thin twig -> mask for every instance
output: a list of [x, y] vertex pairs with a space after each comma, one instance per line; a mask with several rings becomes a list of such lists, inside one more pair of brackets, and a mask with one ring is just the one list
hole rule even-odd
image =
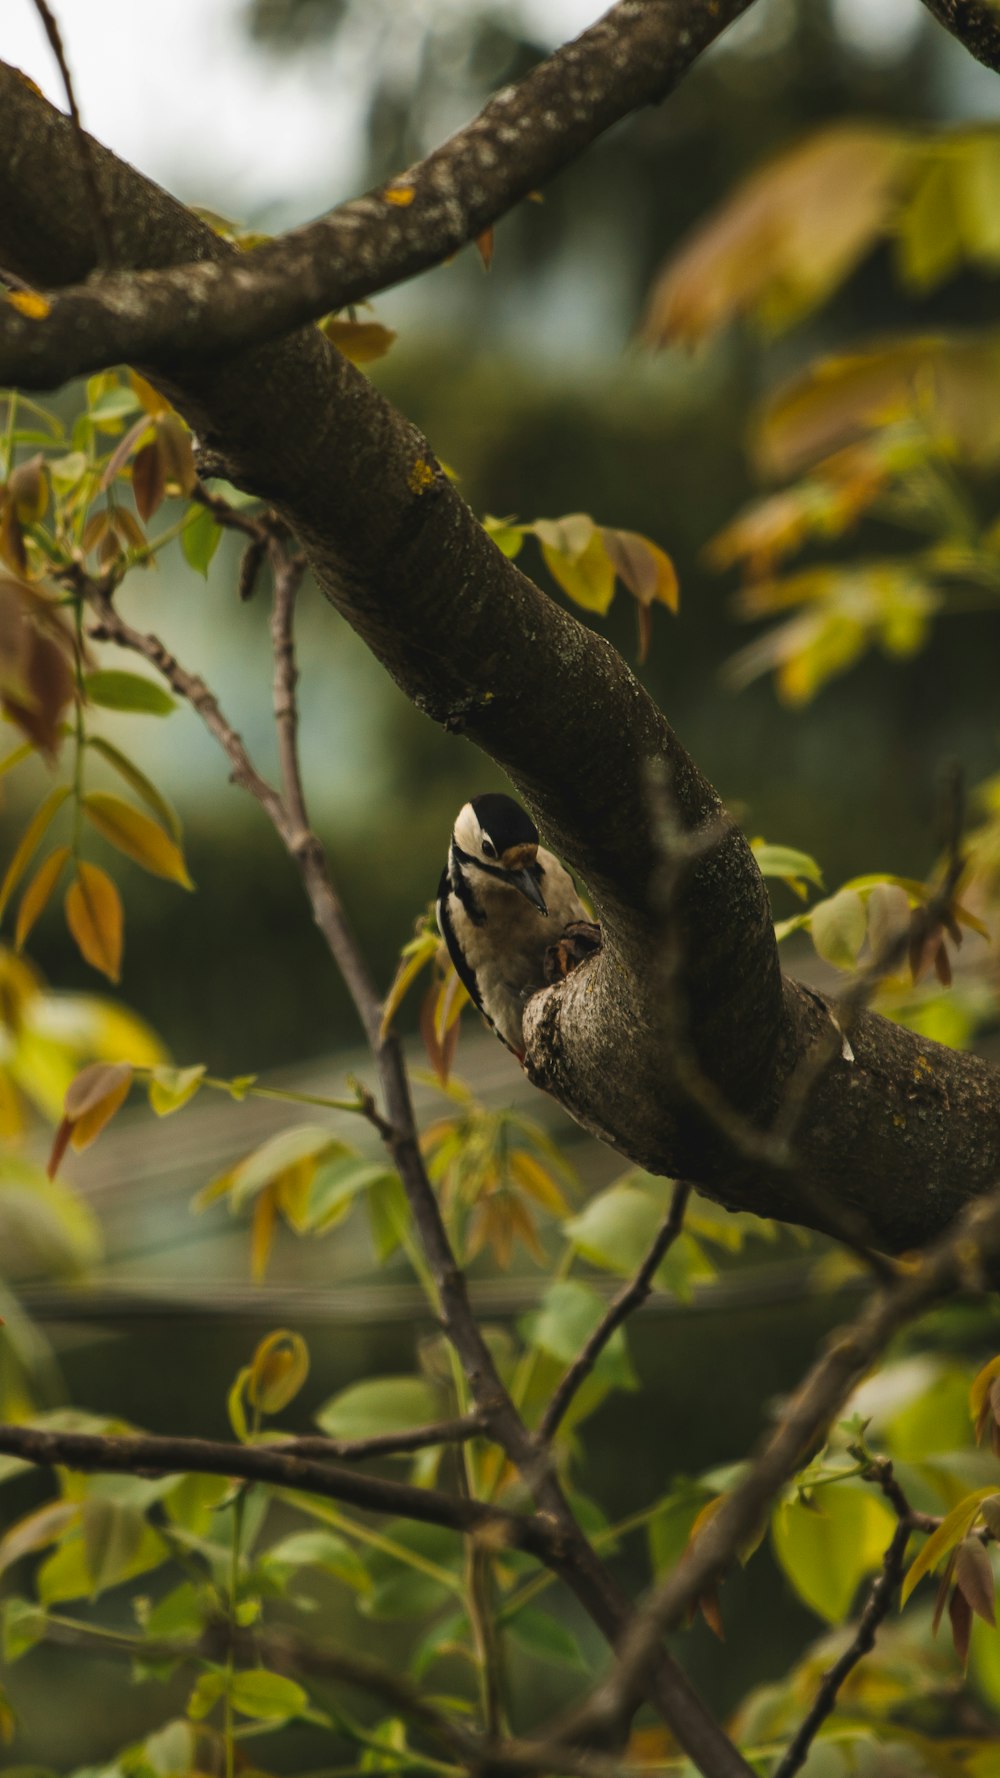
[[60, 1466], [85, 1472], [166, 1474], [179, 1473], [214, 1474], [298, 1490], [334, 1499], [370, 1512], [406, 1517], [446, 1527], [466, 1535], [485, 1535], [502, 1547], [522, 1548], [545, 1560], [551, 1559], [555, 1534], [540, 1518], [514, 1514], [481, 1502], [370, 1475], [332, 1463], [316, 1461], [269, 1446], [147, 1435], [100, 1435], [60, 1432], [23, 1425], [0, 1424], [0, 1452], [43, 1467]]
[[110, 267], [115, 258], [109, 222], [105, 210], [92, 144], [83, 127], [70, 72], [58, 24], [46, 0], [34, 0], [35, 8], [41, 20], [61, 73], [77, 146], [81, 175], [87, 189], [99, 260]]
[[446, 1443], [460, 1443], [486, 1434], [485, 1420], [480, 1415], [470, 1414], [455, 1419], [432, 1423], [397, 1432], [388, 1432], [357, 1440], [341, 1440], [316, 1436], [304, 1436], [276, 1441], [267, 1448], [298, 1456], [336, 1461], [356, 1461], [383, 1456], [409, 1454]]
[[651, 1295], [654, 1274], [669, 1249], [681, 1233], [691, 1187], [680, 1180], [675, 1185], [669, 1209], [646, 1256], [632, 1279], [623, 1286], [577, 1356], [564, 1373], [554, 1391], [537, 1429], [538, 1440], [547, 1444], [553, 1437], [580, 1386], [592, 1370], [600, 1354], [616, 1330]]
[[774, 1771], [771, 1778], [791, 1778], [803, 1766], [819, 1728], [836, 1706], [839, 1691], [854, 1668], [874, 1647], [878, 1630], [889, 1612], [903, 1578], [906, 1548], [911, 1531], [907, 1522], [900, 1521], [884, 1554], [882, 1568], [868, 1595], [854, 1637], [831, 1667], [823, 1676], [812, 1705]]

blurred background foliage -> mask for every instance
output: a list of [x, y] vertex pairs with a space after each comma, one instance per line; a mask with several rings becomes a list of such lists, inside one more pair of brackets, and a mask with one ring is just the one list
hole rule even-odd
[[[672, 555], [682, 588], [679, 616], [657, 609], [642, 678], [748, 831], [811, 853], [829, 886], [876, 869], [920, 879], [937, 855], [936, 786], [943, 766], [958, 760], [970, 787], [997, 775], [997, 617], [987, 597], [953, 622], [920, 623], [903, 648], [884, 633], [850, 668], [796, 688], [764, 673], [735, 690], [725, 665], [748, 638], [734, 601], [738, 567], [751, 568], [750, 616], [781, 615], [775, 570], [836, 576], [863, 560], [913, 552], [912, 514], [862, 501], [848, 530], [817, 518], [817, 497], [844, 484], [795, 462], [790, 504], [762, 517], [761, 406], [824, 357], [853, 351], [877, 337], [975, 330], [982, 354], [957, 414], [982, 392], [997, 309], [996, 253], [954, 250], [929, 277], [900, 262], [898, 212], [863, 242], [842, 285], [786, 331], [739, 323], [703, 340], [694, 354], [639, 343], [658, 269], [749, 173], [817, 128], [850, 120], [925, 142], [926, 134], [1000, 116], [1000, 86], [936, 28], [916, 0], [761, 0], [667, 103], [627, 122], [498, 228], [489, 272], [472, 250], [373, 308], [399, 339], [369, 372], [429, 437], [475, 511], [522, 519], [577, 512], [650, 537]], [[11, 1308], [7, 1398], [69, 1399], [164, 1430], [224, 1433], [224, 1393], [259, 1329], [285, 1317], [310, 1335], [319, 1397], [365, 1373], [400, 1370], [414, 1308], [369, 1286], [371, 1253], [359, 1235], [305, 1248], [281, 1231], [266, 1286], [246, 1289], [246, 1228], [182, 1224], [187, 1196], [276, 1127], [257, 1110], [200, 1103], [155, 1146], [147, 1111], [118, 1125], [72, 1172], [104, 1219], [109, 1266], [88, 1309], [45, 1297], [44, 1274], [94, 1273], [95, 1231], [88, 1219], [68, 1234], [44, 1223], [16, 1271], [37, 1311], [53, 1318], [54, 1349]], [[179, 1062], [205, 1061], [218, 1074], [296, 1066], [294, 1083], [336, 1092], [345, 1064], [324, 1059], [357, 1041], [346, 998], [302, 905], [297, 877], [187, 709], [159, 723], [121, 718], [113, 731], [180, 809], [196, 897], [122, 866], [127, 935], [121, 991]], [[311, 808], [376, 976], [388, 986], [399, 950], [436, 886], [452, 817], [467, 795], [500, 783], [492, 765], [414, 712], [313, 588], [300, 601], [303, 743]], [[361, 104], [357, 186], [398, 173], [553, 45], [556, 9], [452, 0], [254, 0], [242, 10], [259, 55], [287, 75], [324, 45]], [[769, 1258], [791, 1268], [784, 1281], [705, 1313], [679, 1367], [672, 1306], [636, 1322], [633, 1357], [650, 1403], [638, 1428], [632, 1395], [613, 1396], [595, 1426], [593, 1488], [616, 1517], [634, 1505], [637, 1477], [655, 1493], [680, 1444], [690, 1471], [731, 1460], [751, 1442], [767, 1402], [794, 1382], [813, 1338], [839, 1314], [787, 1240]], [[134, 623], [154, 629], [211, 683], [265, 772], [272, 765], [266, 596], [236, 601], [237, 546], [225, 536], [203, 583], [174, 551], [128, 581], [121, 606]], [[704, 1624], [690, 1638], [694, 1678], [725, 1709], [799, 1653], [818, 1623], [767, 1566], [735, 1581], [727, 1607], [731, 1646], [723, 1663]], [[878, 498], [918, 473], [939, 503], [958, 497], [981, 564], [996, 504], [995, 457], [945, 448], [924, 407], [917, 441], [897, 413], [875, 481]], [[18, 1669], [24, 1712], [36, 1716], [55, 1675], [80, 1714], [103, 1666], [55, 1653], [54, 1666]], [[53, 984], [93, 995], [94, 981], [56, 915], [34, 934], [31, 954]], [[509, 1104], [521, 1083], [499, 1048], [469, 1046], [478, 1090], [489, 1105]], [[2, 822], [11, 845], [47, 781], [40, 763], [6, 779]], [[589, 1190], [614, 1176], [614, 1158], [587, 1147], [558, 1123]], [[971, 1361], [996, 1337], [989, 1318], [964, 1317], [946, 1335]], [[635, 609], [622, 598], [595, 624], [635, 659]], [[496, 1304], [507, 1324], [535, 1299], [515, 1281]], [[274, 232], [290, 220], [272, 205], [240, 220]], [[80, 1745], [53, 1730], [45, 1757], [74, 1758]], [[88, 1055], [101, 1053], [102, 1016], [92, 1008]], [[794, 894], [776, 885], [776, 913], [796, 913]], [[954, 542], [953, 507], [930, 542]], [[536, 556], [524, 564], [558, 597]], [[662, 1450], [644, 1440], [649, 1424], [663, 1428]]]

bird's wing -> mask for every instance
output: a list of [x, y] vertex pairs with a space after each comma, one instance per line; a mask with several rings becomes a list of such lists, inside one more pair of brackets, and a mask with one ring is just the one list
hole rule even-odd
[[475, 976], [469, 967], [457, 938], [448, 905], [452, 890], [447, 868], [440, 879], [436, 911], [438, 926], [457, 974], [473, 1002], [479, 1010], [483, 1011], [482, 1002], [477, 988]]

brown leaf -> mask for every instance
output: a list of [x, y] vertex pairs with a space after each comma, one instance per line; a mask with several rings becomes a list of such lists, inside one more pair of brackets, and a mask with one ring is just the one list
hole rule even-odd
[[717, 1589], [713, 1589], [700, 1595], [698, 1601], [698, 1607], [703, 1617], [719, 1641], [725, 1642], [725, 1634]]
[[137, 452], [132, 465], [132, 480], [133, 494], [138, 512], [144, 521], [148, 521], [162, 504], [166, 491], [166, 465], [161, 451], [159, 438], [154, 438]]
[[172, 492], [190, 495], [197, 484], [197, 476], [190, 433], [179, 415], [171, 409], [156, 419], [157, 435], [167, 485]]
[[992, 1627], [996, 1626], [995, 1598], [995, 1583], [991, 1561], [980, 1538], [969, 1536], [961, 1542], [956, 1551], [954, 1571], [955, 1586], [964, 1594], [972, 1611]]
[[21, 523], [13, 501], [5, 496], [0, 514], [0, 556], [16, 574], [26, 574], [28, 566], [27, 555]]
[[54, 1178], [68, 1145], [73, 1126], [69, 1118], [64, 1117], [59, 1124], [54, 1137], [47, 1164], [47, 1171], [49, 1179]]
[[49, 495], [47, 473], [41, 453], [11, 470], [7, 485], [7, 497], [15, 509], [19, 520], [24, 524], [36, 523], [44, 514], [47, 508]]
[[643, 535], [629, 531], [604, 527], [601, 532], [605, 548], [617, 575], [626, 587], [640, 603], [647, 606], [656, 601], [664, 604], [675, 614], [679, 607], [679, 584], [674, 564], [665, 551]]
[[123, 940], [123, 910], [117, 890], [111, 878], [100, 868], [81, 861], [77, 865], [77, 875], [66, 895], [64, 906], [69, 929], [84, 959], [115, 982], [119, 980]]
[[495, 230], [491, 224], [475, 238], [475, 244], [486, 270], [490, 269], [493, 260], [495, 243]]
[[972, 1617], [972, 1609], [964, 1593], [956, 1586], [951, 1593], [948, 1606], [954, 1648], [963, 1666], [967, 1664], [969, 1651]]

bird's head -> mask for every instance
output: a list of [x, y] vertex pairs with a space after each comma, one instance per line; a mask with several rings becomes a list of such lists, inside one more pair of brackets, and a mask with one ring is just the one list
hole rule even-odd
[[459, 865], [472, 880], [484, 876], [519, 892], [545, 916], [548, 910], [539, 886], [536, 865], [539, 837], [536, 827], [525, 811], [511, 797], [498, 793], [487, 793], [474, 798], [461, 809], [454, 825], [453, 842]]

